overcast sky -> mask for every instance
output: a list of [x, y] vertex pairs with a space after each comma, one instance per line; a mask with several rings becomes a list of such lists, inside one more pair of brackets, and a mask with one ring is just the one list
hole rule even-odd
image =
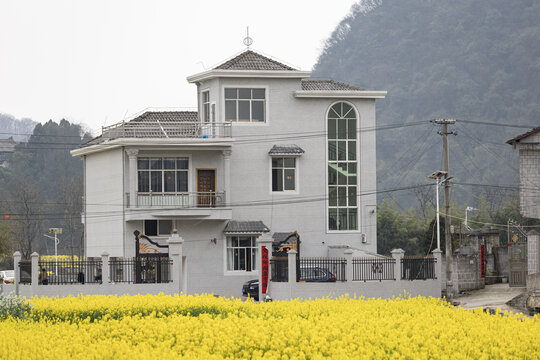
[[243, 42], [247, 25], [254, 42], [251, 48], [302, 70], [311, 70], [327, 38], [356, 1], [352, 0], [325, 1], [321, 0], [222, 1], [218, 0], [194, 1], [167, 1], [163, 0], [141, 1], [94, 0], [86, 1], [0, 0], [0, 112], [12, 115], [18, 118], [27, 117], [40, 122], [65, 118], [76, 123], [82, 123], [96, 133], [103, 125], [115, 123], [148, 107], [178, 108], [183, 107], [192, 108], [196, 106], [196, 88], [185, 81], [187, 76], [203, 71], [244, 50]]

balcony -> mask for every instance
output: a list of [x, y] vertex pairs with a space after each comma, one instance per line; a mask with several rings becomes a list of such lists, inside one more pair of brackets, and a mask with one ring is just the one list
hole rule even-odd
[[232, 137], [232, 130], [231, 123], [204, 123], [196, 121], [186, 121], [172, 120], [168, 121], [148, 120], [136, 120], [138, 121], [123, 122], [108, 126], [102, 128], [102, 138], [106, 139], [131, 138], [179, 138], [202, 139], [220, 139]]
[[[147, 192], [149, 193], [137, 192], [137, 207], [140, 208], [192, 208], [208, 208], [223, 207], [225, 196], [224, 192], [193, 192], [171, 193], [157, 193]], [[130, 194], [126, 194], [128, 199]]]
[[125, 220], [129, 221], [134, 220], [142, 220], [150, 218], [183, 218], [207, 220], [228, 220], [232, 219], [232, 209], [225, 207], [225, 192], [196, 192], [166, 193], [138, 192], [136, 196], [137, 205], [133, 207], [130, 206], [129, 193], [126, 193], [126, 215]]

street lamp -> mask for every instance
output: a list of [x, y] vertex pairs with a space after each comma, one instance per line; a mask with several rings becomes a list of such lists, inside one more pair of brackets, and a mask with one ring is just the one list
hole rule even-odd
[[49, 238], [54, 240], [55, 246], [55, 275], [59, 274], [58, 273], [58, 262], [57, 255], [58, 257], [57, 250], [57, 246], [59, 242], [59, 240], [57, 237], [58, 234], [62, 234], [62, 228], [49, 228], [48, 230], [49, 234], [54, 234], [54, 237], [44, 234], [45, 237]]
[[438, 189], [439, 187], [446, 179], [441, 181], [440, 178], [441, 178], [447, 175], [447, 172], [443, 171], [437, 171], [428, 176], [428, 178], [436, 180], [436, 213], [437, 235], [437, 249], [440, 250], [440, 229], [439, 208], [439, 193]]

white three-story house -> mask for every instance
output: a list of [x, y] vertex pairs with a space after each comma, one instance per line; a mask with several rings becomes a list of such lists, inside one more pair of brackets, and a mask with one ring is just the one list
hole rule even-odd
[[134, 231], [144, 233], [157, 244], [165, 244], [174, 228], [184, 240], [183, 249], [186, 287], [190, 293], [211, 292], [223, 295], [239, 295], [242, 282], [257, 277], [259, 269], [256, 239], [267, 229], [277, 239], [296, 230], [301, 236], [302, 254], [306, 256], [329, 256], [334, 248], [347, 247], [376, 254], [376, 165], [375, 100], [385, 98], [386, 91], [370, 91], [329, 80], [310, 80], [310, 71], [300, 71], [248, 49], [237, 56], [210, 70], [187, 77], [187, 81], [197, 86], [198, 112], [178, 111], [147, 111], [129, 121], [102, 128], [102, 134], [72, 153], [84, 160], [84, 207], [82, 217], [84, 221], [86, 256], [99, 256], [106, 250], [112, 257], [133, 257], [137, 254], [167, 252], [165, 248], [141, 241], [137, 250]]

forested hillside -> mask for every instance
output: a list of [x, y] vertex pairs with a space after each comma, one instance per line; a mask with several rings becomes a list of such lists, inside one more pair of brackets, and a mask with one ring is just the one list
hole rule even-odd
[[24, 118], [19, 120], [9, 115], [0, 113], [0, 139], [5, 139], [11, 137], [17, 142], [26, 141], [33, 130], [37, 123], [30, 119]]
[[[42, 254], [54, 254], [54, 243], [43, 235], [51, 227], [64, 228], [58, 252], [65, 254], [79, 254], [81, 248], [82, 228], [80, 215], [82, 208], [82, 160], [71, 156], [70, 151], [91, 138], [90, 134], [84, 132], [80, 125], [72, 124], [62, 119], [59, 123], [51, 121], [35, 126], [27, 142], [22, 142], [17, 145], [8, 168], [0, 168], [0, 230], [0, 242], [5, 239], [12, 241], [8, 250], [1, 246], [7, 254], [12, 254], [15, 249], [20, 251], [26, 259], [34, 250]], [[0, 253], [0, 259], [4, 254]]]
[[[388, 90], [387, 98], [377, 102], [377, 122], [379, 126], [410, 123], [444, 117], [472, 121], [531, 126], [540, 126], [540, 2], [533, 0], [455, 0], [451, 1], [401, 0], [374, 0], [360, 2], [341, 22], [328, 41], [314, 69], [314, 77], [331, 78], [372, 90]], [[460, 122], [450, 128], [459, 134], [449, 138], [451, 171], [456, 182], [483, 184], [517, 184], [518, 174], [517, 154], [505, 141], [519, 134], [526, 132], [526, 128], [481, 125], [476, 123]], [[406, 185], [428, 183], [427, 174], [442, 167], [442, 139], [437, 133], [438, 126], [428, 123], [377, 131], [377, 160], [379, 189], [390, 189]], [[454, 185], [453, 195], [460, 203], [478, 201], [478, 194], [502, 190], [478, 185]], [[409, 197], [403, 205], [411, 205], [415, 197]]]

